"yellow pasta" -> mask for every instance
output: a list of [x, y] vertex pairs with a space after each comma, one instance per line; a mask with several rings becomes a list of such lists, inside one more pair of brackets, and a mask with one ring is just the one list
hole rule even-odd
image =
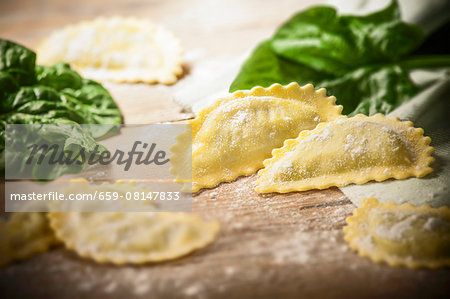
[[11, 217], [6, 221], [0, 222], [0, 266], [5, 265], [15, 260], [23, 260], [29, 258], [35, 254], [45, 252], [53, 245], [59, 243], [50, 227], [45, 213], [29, 212], [19, 212], [17, 213], [12, 213]]
[[175, 213], [167, 212], [161, 213], [147, 212], [124, 213], [120, 212], [110, 213], [80, 213], [71, 212], [67, 213], [50, 213], [51, 226], [55, 231], [57, 236], [68, 248], [73, 250], [81, 256], [89, 258], [101, 263], [109, 262], [116, 264], [122, 264], [126, 263], [139, 264], [149, 262], [158, 262], [177, 258], [205, 246], [214, 240], [219, 230], [219, 224], [215, 221], [207, 222], [197, 216], [184, 213]]
[[403, 122], [394, 117], [388, 117], [378, 114], [370, 117], [361, 114], [351, 118], [342, 117], [331, 122], [318, 125], [314, 130], [302, 132], [296, 139], [286, 140], [283, 147], [272, 152], [273, 157], [263, 162], [265, 168], [259, 171], [256, 190], [260, 192], [288, 192], [327, 188], [331, 186], [342, 186], [353, 183], [362, 184], [372, 180], [381, 181], [391, 178], [402, 179], [413, 176], [422, 177], [433, 171], [429, 165], [435, 160], [430, 156], [434, 149], [428, 145], [432, 139], [423, 136], [423, 129], [414, 127], [410, 121]]
[[171, 84], [177, 82], [177, 76], [182, 73], [182, 49], [179, 41], [172, 33], [161, 27], [155, 25], [148, 20], [129, 17], [125, 18], [119, 17], [100, 17], [90, 21], [86, 21], [57, 30], [46, 39], [38, 48], [38, 64], [53, 64], [60, 61], [68, 62], [85, 77], [100, 81], [158, 83]]
[[[179, 136], [177, 145], [172, 148], [173, 156], [171, 160], [176, 172], [192, 161], [192, 193], [204, 188], [211, 188], [222, 182], [230, 182], [238, 177], [252, 174], [263, 166], [263, 161], [270, 157], [272, 149], [282, 146], [284, 140], [297, 137], [300, 131], [314, 129], [318, 123], [331, 121], [339, 117], [343, 106], [335, 106], [335, 97], [327, 97], [325, 89], [315, 90], [311, 84], [301, 87], [296, 82], [285, 86], [276, 83], [268, 88], [256, 87], [248, 91], [238, 91], [226, 98], [220, 99], [212, 106], [201, 111], [196, 119], [190, 122], [192, 126], [192, 137], [189, 133]], [[188, 142], [192, 142], [192, 160], [190, 153], [186, 152]]]
[[368, 257], [375, 262], [383, 262], [393, 266], [405, 266], [411, 268], [417, 268], [421, 267], [436, 268], [450, 265], [450, 211], [449, 207], [434, 208], [427, 206], [416, 207], [410, 204], [397, 205], [393, 203], [385, 203], [381, 204], [374, 198], [362, 200], [362, 206], [354, 211], [353, 216], [347, 218], [348, 225], [344, 227], [345, 237], [351, 248], [357, 251], [361, 256]]

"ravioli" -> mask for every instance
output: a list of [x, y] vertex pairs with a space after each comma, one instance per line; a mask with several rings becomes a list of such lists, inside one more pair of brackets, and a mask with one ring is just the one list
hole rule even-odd
[[84, 76], [98, 81], [158, 83], [171, 84], [177, 82], [177, 76], [182, 73], [182, 49], [179, 41], [172, 33], [161, 27], [155, 25], [148, 20], [135, 18], [110, 17], [110, 18], [101, 17], [90, 21], [86, 21], [57, 30], [42, 43], [38, 49], [38, 63], [43, 64], [53, 64], [59, 61], [68, 62]]
[[214, 240], [219, 230], [219, 224], [215, 221], [208, 222], [197, 216], [184, 213], [160, 212], [162, 213], [146, 212], [125, 213], [121, 212], [93, 213], [84, 213], [71, 212], [67, 213], [49, 213], [51, 225], [59, 239], [70, 249], [74, 250], [81, 256], [90, 258], [100, 263], [108, 262], [121, 265], [125, 263], [138, 264], [149, 262], [156, 262], [173, 259], [180, 257], [205, 246]]
[[323, 189], [333, 186], [344, 186], [352, 183], [363, 184], [371, 180], [382, 181], [389, 178], [402, 179], [413, 176], [420, 177], [428, 174], [433, 170], [428, 166], [435, 160], [430, 156], [434, 149], [428, 145], [432, 139], [423, 136], [424, 131], [420, 128], [414, 128], [412, 123], [408, 121], [403, 122], [395, 117], [386, 117], [381, 114], [372, 116], [358, 115], [351, 118], [342, 117], [332, 122], [321, 124], [311, 131], [304, 131], [295, 139], [287, 140], [282, 148], [274, 150], [272, 158], [264, 161], [265, 168], [259, 171], [256, 190], [263, 193], [274, 192], [281, 193], [314, 189]]
[[19, 213], [12, 213], [8, 221], [4, 221], [0, 222], [0, 266], [3, 266], [15, 260], [23, 260], [29, 258], [35, 254], [45, 252], [53, 245], [59, 243], [50, 227], [45, 213], [29, 212], [31, 213], [21, 212]]
[[192, 126], [192, 138], [187, 134], [179, 136], [177, 145], [172, 148], [173, 156], [171, 160], [174, 169], [183, 169], [183, 164], [190, 162], [191, 156], [186, 151], [187, 143], [192, 141], [192, 192], [196, 192], [203, 188], [211, 188], [222, 182], [232, 181], [238, 177], [252, 174], [263, 166], [263, 161], [270, 157], [272, 149], [282, 146], [284, 139], [294, 138], [303, 130], [309, 130], [315, 128], [318, 123], [331, 121], [337, 118], [343, 107], [335, 105], [335, 97], [326, 97], [326, 89], [315, 90], [311, 83], [301, 88], [296, 82], [285, 86], [276, 83], [268, 88], [256, 87], [248, 91], [238, 91], [226, 98], [220, 99], [212, 106], [201, 111], [196, 119], [190, 122]]
[[381, 204], [374, 198], [362, 200], [362, 206], [354, 211], [352, 216], [346, 219], [348, 225], [344, 227], [345, 237], [351, 248], [355, 250], [362, 256], [368, 257], [375, 262], [384, 262], [392, 266], [406, 266], [410, 268], [417, 268], [421, 267], [436, 268], [450, 265], [450, 211], [448, 207], [433, 208], [427, 205], [418, 207], [409, 204], [397, 205], [391, 202]]

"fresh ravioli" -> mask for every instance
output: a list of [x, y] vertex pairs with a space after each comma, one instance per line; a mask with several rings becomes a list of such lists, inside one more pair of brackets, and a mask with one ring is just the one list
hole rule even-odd
[[203, 188], [211, 188], [222, 182], [232, 181], [238, 177], [252, 174], [263, 166], [263, 161], [270, 157], [272, 149], [282, 146], [284, 140], [296, 137], [301, 131], [314, 129], [319, 123], [331, 121], [339, 117], [342, 107], [335, 105], [335, 97], [326, 97], [326, 89], [315, 90], [311, 84], [301, 87], [296, 82], [285, 86], [276, 83], [268, 88], [256, 87], [248, 91], [237, 91], [227, 98], [220, 99], [211, 107], [200, 112], [197, 118], [190, 122], [192, 126], [192, 140], [188, 135], [178, 137], [178, 144], [171, 150], [174, 154], [171, 160], [174, 165], [173, 169], [183, 169], [181, 165], [185, 164], [190, 158], [189, 154], [185, 152], [187, 142], [192, 141], [192, 192], [196, 192]]
[[182, 73], [182, 49], [179, 41], [171, 32], [144, 19], [129, 17], [100, 17], [90, 21], [86, 21], [57, 30], [46, 39], [40, 46], [38, 50], [38, 59], [40, 64], [53, 64], [59, 61], [68, 62], [84, 76], [98, 81], [129, 82], [161, 83], [170, 84], [177, 82], [177, 76]]
[[450, 265], [450, 211], [448, 207], [433, 208], [429, 206], [423, 206], [417, 207], [410, 204], [397, 205], [393, 203], [385, 203], [381, 204], [374, 198], [362, 200], [362, 206], [354, 211], [353, 215], [346, 220], [348, 225], [344, 227], [345, 237], [351, 248], [355, 250], [362, 256], [368, 257], [375, 262], [385, 262], [392, 266], [406, 266], [410, 268], [417, 268], [421, 267], [436, 268]]
[[435, 160], [430, 156], [434, 149], [428, 145], [432, 139], [423, 136], [424, 131], [420, 128], [414, 128], [412, 123], [408, 121], [403, 122], [395, 117], [385, 117], [381, 113], [370, 117], [361, 114], [351, 118], [342, 117], [331, 122], [321, 124], [311, 131], [304, 131], [295, 139], [287, 140], [282, 148], [274, 150], [272, 158], [264, 161], [265, 168], [259, 171], [256, 190], [261, 193], [303, 191], [313, 189], [323, 189], [333, 186], [342, 186], [353, 183], [362, 184], [372, 180], [381, 181], [391, 178], [402, 179], [413, 176], [420, 177], [428, 174], [433, 170], [428, 166]]
[[29, 212], [19, 212], [17, 213], [12, 213], [8, 221], [0, 220], [0, 266], [3, 266], [15, 260], [24, 260], [38, 253], [46, 252], [52, 246], [59, 243], [51, 229], [45, 213]]
[[83, 213], [73, 212], [63, 213], [51, 212], [49, 215], [51, 226], [60, 240], [64, 243], [66, 247], [75, 251], [81, 256], [89, 258], [101, 263], [107, 262], [117, 264], [139, 264], [149, 262], [156, 262], [174, 259], [188, 254], [197, 249], [204, 247], [213, 241], [219, 231], [220, 227], [218, 221], [205, 221], [199, 216], [186, 213], [164, 212], [115, 212]]

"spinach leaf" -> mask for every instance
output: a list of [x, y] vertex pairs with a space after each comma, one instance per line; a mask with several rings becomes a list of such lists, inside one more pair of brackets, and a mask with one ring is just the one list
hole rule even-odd
[[335, 9], [328, 7], [314, 7], [293, 17], [277, 31], [271, 41], [271, 45], [276, 54], [311, 67], [316, 70], [320, 70], [329, 73], [342, 73], [356, 65], [361, 65], [363, 61], [358, 54], [358, 48], [355, 41], [351, 38], [349, 30], [344, 30], [339, 17], [337, 17]]
[[231, 91], [242, 89], [250, 89], [255, 86], [259, 85], [267, 87], [274, 83], [287, 84], [294, 81], [302, 84], [306, 84], [313, 80], [315, 81], [320, 79], [324, 75], [305, 65], [299, 65], [285, 58], [277, 56], [273, 50], [269, 41], [264, 41], [256, 48], [247, 60], [242, 67], [240, 72], [231, 85], [230, 90]]
[[[8, 145], [8, 149], [5, 153], [5, 157], [8, 168], [8, 173], [9, 177], [28, 179], [32, 177], [42, 180], [49, 180], [54, 179], [63, 174], [80, 172], [84, 167], [83, 163], [69, 163], [71, 164], [48, 163], [53, 155], [57, 157], [63, 155], [67, 158], [72, 158], [82, 151], [87, 154], [88, 159], [97, 147], [99, 154], [107, 149], [98, 144], [79, 124], [72, 122], [59, 119], [54, 120], [42, 118], [38, 119], [36, 117], [34, 125], [27, 124], [27, 126], [16, 126], [7, 128], [10, 132], [4, 136]], [[42, 155], [31, 155], [34, 146], [40, 147], [40, 146], [50, 144], [52, 146], [57, 145], [58, 147]], [[31, 156], [32, 158], [31, 163], [26, 163]], [[13, 138], [13, 136], [23, 136], [23, 138]], [[42, 158], [42, 162], [37, 162]], [[31, 144], [27, 141], [33, 141]]]
[[419, 89], [413, 83], [410, 79], [408, 73], [398, 65], [391, 65], [382, 67], [370, 66], [359, 68], [342, 76], [323, 81], [318, 85], [321, 87], [326, 87], [329, 94], [338, 96], [338, 104], [343, 104], [343, 113], [353, 115], [360, 113], [370, 115], [378, 113], [388, 113], [416, 94]]
[[390, 5], [381, 11], [365, 16], [339, 16], [334, 8], [325, 6], [314, 7], [296, 14], [276, 31], [272, 38], [261, 43], [244, 63], [239, 73], [230, 86], [230, 92], [241, 89], [249, 89], [258, 85], [266, 87], [274, 83], [286, 84], [295, 81], [301, 85], [312, 83], [316, 88], [325, 87], [328, 94], [337, 96], [337, 103], [344, 106], [343, 113], [353, 115], [359, 113], [370, 115], [377, 113], [388, 113], [413, 96], [420, 90], [410, 79], [409, 72], [415, 69], [450, 67], [450, 56], [410, 56], [424, 41], [424, 35], [419, 27], [402, 22], [397, 1], [392, 1]]
[[272, 40], [272, 47], [277, 54], [322, 71], [337, 75], [344, 74], [363, 65], [391, 62], [395, 62], [418, 47], [424, 38], [423, 32], [416, 26], [403, 23], [400, 18], [399, 6], [393, 1], [390, 6], [379, 12], [364, 17], [344, 16], [338, 16], [336, 10], [330, 7], [316, 7], [295, 15], [276, 32]]
[[15, 79], [9, 73], [4, 71], [0, 71], [0, 111], [4, 111], [5, 108], [6, 110], [5, 99], [8, 94], [13, 92], [19, 89], [19, 85]]
[[50, 67], [46, 66], [36, 66], [36, 74], [37, 80], [39, 85], [47, 86], [59, 91], [65, 88], [73, 89], [77, 89], [81, 88], [82, 84], [82, 77], [76, 72], [71, 69], [69, 64], [60, 62]]
[[[5, 40], [0, 40], [0, 168], [5, 168], [5, 160], [11, 168], [26, 176], [30, 174], [42, 176], [49, 179], [53, 179], [64, 173], [72, 173], [80, 171], [83, 167], [79, 165], [55, 165], [53, 169], [42, 169], [34, 165], [25, 165], [26, 159], [29, 155], [30, 151], [23, 140], [30, 140], [26, 136], [32, 136], [34, 140], [46, 140], [60, 145], [64, 151], [70, 150], [75, 153], [79, 152], [83, 149], [87, 153], [93, 152], [96, 147], [100, 150], [100, 154], [107, 149], [98, 144], [95, 140], [107, 137], [117, 132], [122, 119], [120, 111], [110, 94], [102, 85], [94, 81], [83, 78], [66, 63], [58, 63], [52, 66], [35, 66], [36, 54], [27, 48]], [[20, 133], [23, 139], [7, 139], [5, 131], [8, 124], [34, 124], [39, 127], [27, 130], [25, 126]], [[12, 149], [5, 158], [5, 143]], [[89, 126], [85, 124], [101, 124], [105, 126]]]
[[36, 54], [32, 51], [24, 47], [9, 41], [0, 39], [0, 71], [6, 71], [16, 80], [19, 85], [27, 85], [34, 84], [36, 80], [35, 75], [35, 68]]

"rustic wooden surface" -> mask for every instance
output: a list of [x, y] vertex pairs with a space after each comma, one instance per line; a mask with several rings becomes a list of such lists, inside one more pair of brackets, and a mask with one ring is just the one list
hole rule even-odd
[[[196, 298], [240, 298], [253, 297], [272, 298], [279, 295], [284, 298], [315, 297], [380, 297], [384, 296], [409, 297], [427, 297], [431, 295], [448, 295], [450, 282], [450, 270], [412, 270], [375, 264], [351, 251], [343, 240], [342, 228], [355, 206], [336, 188], [283, 195], [257, 195], [252, 188], [255, 176], [220, 185], [215, 189], [203, 191], [193, 199], [193, 210], [207, 219], [218, 219], [222, 225], [222, 230], [216, 242], [204, 249], [178, 260], [154, 265], [117, 267], [110, 265], [99, 265], [79, 257], [61, 247], [0, 270], [0, 297], [5, 298], [21, 297], [74, 298], [86, 297], [101, 298], [138, 298], [142, 297], [163, 298], [191, 297]], [[14, 40], [34, 48], [44, 36], [62, 25], [101, 15], [134, 15], [151, 18], [156, 22], [164, 25], [180, 37], [188, 55], [192, 49], [207, 59], [223, 55], [238, 56], [248, 51], [259, 41], [270, 35], [274, 28], [294, 12], [307, 6], [314, 1], [128, 1], [15, 1], [0, 1], [0, 37]], [[192, 116], [182, 112], [181, 107], [171, 101], [171, 96], [182, 84], [170, 86], [137, 84], [133, 85], [120, 85], [108, 84], [107, 86], [118, 102], [128, 123], [148, 123], [183, 120]], [[196, 65], [186, 64], [185, 81]]]

